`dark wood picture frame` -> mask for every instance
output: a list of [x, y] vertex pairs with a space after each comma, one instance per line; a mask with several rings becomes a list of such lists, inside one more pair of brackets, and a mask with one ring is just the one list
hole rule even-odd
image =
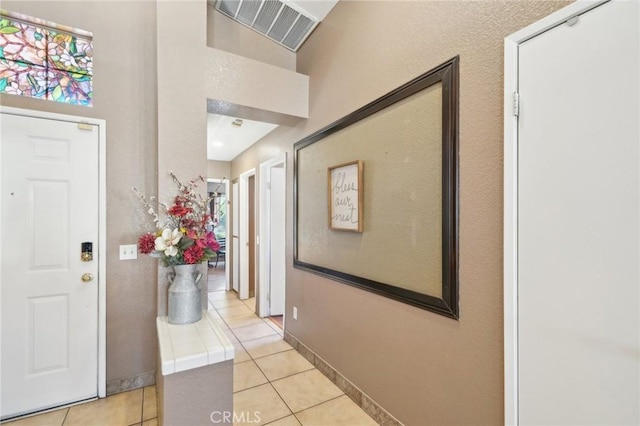
[[[457, 56], [416, 78], [294, 144], [294, 214], [293, 219], [294, 257], [294, 267], [320, 275], [455, 319], [459, 319], [458, 248], [458, 114], [459, 82], [459, 57]], [[300, 152], [307, 147], [368, 117], [437, 83], [442, 84], [442, 178], [441, 182], [442, 192], [442, 219], [441, 223], [442, 247], [442, 281], [441, 296], [435, 296], [395, 286], [388, 282], [381, 282], [306, 262], [299, 258], [298, 223], [299, 201]]]

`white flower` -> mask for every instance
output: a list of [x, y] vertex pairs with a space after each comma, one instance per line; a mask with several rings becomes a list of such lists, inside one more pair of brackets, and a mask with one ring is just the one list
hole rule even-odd
[[178, 254], [178, 250], [175, 245], [179, 242], [183, 235], [178, 228], [172, 230], [169, 228], [165, 228], [162, 232], [161, 236], [156, 238], [155, 243], [155, 250], [160, 251], [164, 251], [166, 256], [175, 256]]

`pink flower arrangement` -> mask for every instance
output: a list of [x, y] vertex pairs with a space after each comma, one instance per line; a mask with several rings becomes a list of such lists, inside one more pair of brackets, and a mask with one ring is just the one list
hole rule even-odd
[[162, 203], [157, 203], [166, 213], [165, 221], [161, 224], [160, 217], [151, 203], [156, 201], [154, 197], [147, 198], [134, 186], [133, 190], [146, 208], [148, 213], [153, 216], [156, 228], [155, 232], [148, 232], [140, 236], [138, 240], [138, 248], [141, 253], [160, 259], [166, 267], [176, 265], [201, 263], [216, 257], [216, 253], [220, 246], [212, 232], [207, 230], [207, 224], [210, 220], [210, 216], [206, 212], [206, 207], [209, 201], [196, 192], [198, 182], [204, 182], [204, 178], [200, 176], [192, 180], [186, 185], [182, 184], [172, 171], [170, 175], [178, 187], [178, 194], [170, 205]]

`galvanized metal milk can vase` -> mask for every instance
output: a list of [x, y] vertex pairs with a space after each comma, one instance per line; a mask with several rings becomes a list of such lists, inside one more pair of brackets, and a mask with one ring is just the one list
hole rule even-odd
[[173, 265], [173, 272], [168, 273], [168, 279], [170, 283], [168, 290], [168, 322], [171, 324], [189, 324], [199, 321], [202, 317], [202, 306], [201, 287], [199, 284], [203, 274], [196, 271], [198, 265], [194, 264], [187, 264], [185, 265]]
[[212, 198], [205, 198], [197, 188], [199, 182], [207, 182], [201, 175], [185, 183], [181, 182], [174, 173], [169, 174], [177, 186], [178, 194], [168, 203], [161, 203], [154, 197], [147, 197], [136, 188], [132, 188], [147, 211], [153, 218], [154, 230], [143, 234], [138, 238], [138, 249], [142, 253], [158, 259], [168, 269], [167, 277], [169, 282], [167, 315], [169, 324], [188, 324], [196, 322], [202, 318], [203, 298], [200, 283], [203, 273], [199, 273], [197, 268], [215, 258], [220, 247], [210, 226], [211, 218], [209, 211]]

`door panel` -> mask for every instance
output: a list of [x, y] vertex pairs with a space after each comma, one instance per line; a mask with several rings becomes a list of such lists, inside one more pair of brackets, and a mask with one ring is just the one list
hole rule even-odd
[[57, 344], [60, 342], [69, 342], [68, 332], [71, 325], [69, 321], [69, 295], [54, 295], [42, 297], [34, 297], [27, 299], [28, 307], [28, 321], [27, 325], [28, 347], [27, 357], [29, 358], [27, 375], [31, 376], [38, 373], [58, 371], [69, 368], [69, 356], [68, 345]]
[[640, 424], [640, 269], [640, 134], [638, 126], [639, 109], [639, 2], [610, 2], [582, 15], [576, 23], [561, 25], [519, 45], [519, 89], [521, 104], [518, 128], [518, 406], [520, 424]]
[[[29, 271], [48, 269], [65, 269], [69, 268], [67, 254], [69, 250], [69, 226], [68, 221], [60, 219], [69, 217], [69, 189], [68, 182], [59, 182], [35, 179], [29, 179], [27, 183], [27, 192], [30, 202], [26, 207], [26, 215], [28, 219], [27, 229], [29, 236], [27, 243], [27, 248], [29, 252]], [[40, 213], [47, 211], [46, 215]]]
[[[98, 163], [99, 135], [96, 127], [83, 125], [84, 130], [79, 129], [78, 124], [2, 113], [1, 118], [2, 154], [2, 215], [1, 219], [2, 245], [1, 275], [2, 279], [2, 338], [1, 417], [5, 418], [97, 396], [98, 359], [98, 254], [95, 249], [92, 262], [81, 262], [81, 242], [92, 242], [94, 249], [98, 248]], [[93, 275], [94, 279], [85, 283], [80, 278], [85, 273]]]

